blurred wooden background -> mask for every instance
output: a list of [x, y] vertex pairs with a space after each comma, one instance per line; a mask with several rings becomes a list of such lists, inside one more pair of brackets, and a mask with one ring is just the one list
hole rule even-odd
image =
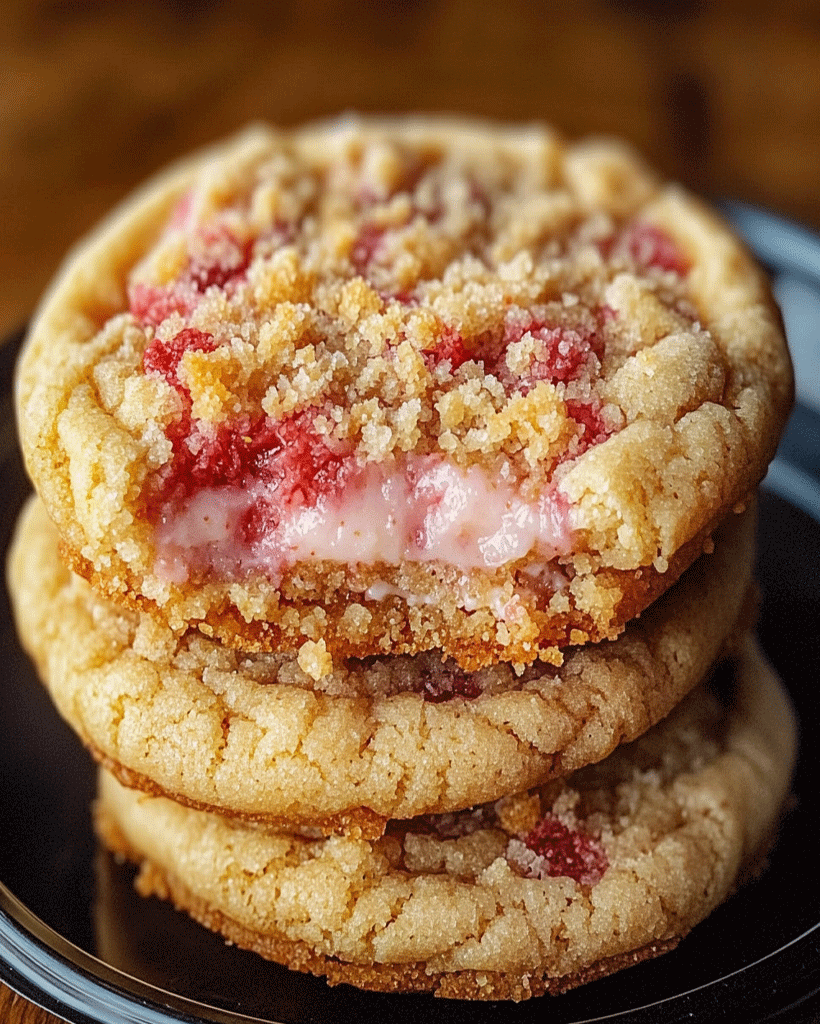
[[0, 0], [0, 332], [24, 322], [67, 247], [132, 186], [174, 156], [259, 117], [286, 125], [341, 110], [449, 110], [554, 122], [568, 133], [613, 132], [629, 137], [660, 169], [704, 192], [761, 202], [820, 227], [820, 4], [806, 0], [659, 3], [652, 0], [577, 0], [571, 3], [474, 0], [285, 0], [271, 3], [212, 0]]

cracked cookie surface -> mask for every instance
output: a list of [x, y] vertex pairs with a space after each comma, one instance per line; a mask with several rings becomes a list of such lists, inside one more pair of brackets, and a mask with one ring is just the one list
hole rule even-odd
[[256, 128], [162, 175], [108, 220], [69, 260], [35, 318], [18, 377], [19, 424], [27, 466], [58, 527], [71, 565], [110, 598], [155, 612], [179, 632], [191, 625], [244, 649], [297, 649], [321, 636], [333, 654], [357, 657], [441, 649], [468, 671], [497, 662], [559, 661], [558, 647], [614, 636], [692, 562], [718, 521], [752, 493], [772, 456], [791, 398], [791, 373], [776, 312], [762, 276], [725, 226], [680, 188], [662, 185], [631, 152], [613, 141], [566, 143], [548, 129], [445, 120], [354, 118], [288, 132]]
[[138, 891], [168, 899], [235, 943], [293, 967], [364, 987], [389, 991], [428, 990], [456, 998], [517, 999], [565, 989], [670, 949], [732, 892], [747, 865], [770, 837], [787, 792], [795, 755], [795, 722], [786, 694], [750, 639], [734, 672], [689, 696], [669, 717], [633, 744], [622, 745], [608, 760], [538, 789], [461, 813], [395, 823], [376, 841], [336, 836], [318, 839], [250, 827], [126, 789], [103, 772], [97, 809], [97, 830], [106, 846], [139, 862]]
[[519, 676], [505, 663], [471, 673], [429, 654], [338, 660], [324, 675], [321, 645], [312, 657], [234, 651], [193, 631], [181, 638], [149, 616], [121, 609], [99, 597], [58, 559], [56, 533], [41, 503], [34, 499], [21, 518], [9, 559], [9, 587], [20, 634], [59, 710], [93, 752], [127, 784], [198, 806], [268, 822], [284, 820], [374, 835], [382, 831], [386, 819], [453, 810], [499, 797], [604, 758], [618, 743], [635, 738], [670, 711], [704, 676], [746, 618], [753, 557], [754, 514], [727, 522], [711, 555], [701, 557], [674, 586], [618, 639], [569, 651], [562, 668], [533, 664]]

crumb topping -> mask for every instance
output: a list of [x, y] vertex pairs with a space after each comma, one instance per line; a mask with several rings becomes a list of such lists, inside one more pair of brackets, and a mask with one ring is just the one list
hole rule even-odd
[[[191, 418], [190, 431], [210, 435], [245, 418], [261, 430], [301, 413], [315, 434], [346, 447], [361, 464], [399, 458], [406, 452], [443, 454], [463, 467], [479, 461], [497, 473], [503, 465], [537, 490], [561, 460], [571, 459], [620, 428], [624, 416], [602, 393], [601, 384], [627, 355], [619, 311], [607, 303], [607, 289], [621, 274], [640, 284], [682, 330], [696, 327], [682, 281], [689, 265], [675, 243], [660, 227], [604, 210], [586, 214], [569, 181], [550, 176], [555, 144], [548, 134], [534, 138], [529, 150], [502, 136], [492, 155], [462, 139], [405, 139], [398, 132], [362, 138], [341, 131], [317, 152], [298, 138], [278, 140], [240, 168], [209, 167], [177, 205], [159, 239], [128, 276], [129, 319], [145, 332], [144, 370], [175, 388]], [[540, 421], [561, 420], [554, 430], [544, 431]], [[555, 205], [564, 211], [556, 224]]]
[[[154, 407], [165, 438], [142, 491], [147, 517], [158, 525], [178, 519], [204, 489], [240, 488], [253, 495], [226, 520], [223, 502], [215, 516], [243, 551], [238, 555], [212, 557], [217, 535], [206, 530], [198, 558], [209, 571], [237, 572], [241, 564], [260, 566], [258, 547], [287, 512], [333, 502], [373, 464], [384, 468], [377, 485], [385, 489], [389, 474], [412, 478], [422, 457], [508, 484], [523, 502], [536, 502], [581, 454], [618, 433], [634, 413], [624, 394], [633, 356], [670, 335], [705, 338], [687, 290], [688, 257], [663, 228], [646, 220], [642, 208], [655, 186], [651, 176], [615, 146], [584, 159], [611, 162], [613, 174], [627, 159], [634, 175], [631, 196], [590, 197], [589, 167], [546, 131], [442, 132], [340, 127], [320, 138], [309, 132], [260, 140], [237, 164], [209, 163], [177, 202], [157, 239], [127, 276], [128, 313], [106, 327], [124, 334], [117, 359], [128, 359], [163, 394]], [[172, 582], [188, 575], [175, 548], [161, 560], [161, 570]], [[541, 542], [546, 561], [570, 546]], [[650, 313], [636, 329], [635, 306]]]

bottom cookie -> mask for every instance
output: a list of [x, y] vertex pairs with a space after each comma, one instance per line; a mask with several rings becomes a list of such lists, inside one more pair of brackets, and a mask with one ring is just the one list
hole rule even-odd
[[606, 761], [540, 788], [467, 811], [391, 823], [381, 839], [295, 835], [247, 825], [128, 790], [103, 772], [96, 816], [98, 834], [109, 848], [139, 862], [138, 891], [167, 899], [236, 944], [291, 967], [372, 990], [429, 991], [451, 998], [516, 999], [565, 990], [669, 950], [731, 892], [775, 828], [794, 764], [797, 731], [789, 702], [777, 679], [749, 639], [738, 662], [689, 697], [673, 714], [636, 742], [619, 748]]

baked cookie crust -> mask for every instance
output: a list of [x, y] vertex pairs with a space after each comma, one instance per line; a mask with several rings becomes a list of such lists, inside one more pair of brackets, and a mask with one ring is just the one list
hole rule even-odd
[[122, 788], [110, 775], [101, 775], [97, 817], [98, 834], [108, 847], [141, 863], [138, 890], [168, 899], [239, 944], [292, 967], [369, 988], [391, 991], [430, 991], [453, 998], [520, 999], [577, 984], [669, 949], [730, 894], [745, 866], [771, 834], [786, 795], [795, 758], [796, 725], [787, 695], [750, 639], [736, 668], [734, 690], [720, 698], [698, 689], [664, 721], [633, 744], [621, 746], [608, 760], [536, 790], [457, 814], [397, 823], [375, 842], [349, 838], [308, 839], [246, 826]]
[[59, 530], [69, 563], [107, 596], [158, 615], [178, 632], [192, 626], [244, 649], [296, 650], [323, 637], [334, 655], [357, 657], [441, 649], [468, 671], [496, 662], [560, 661], [559, 647], [616, 635], [696, 558], [719, 520], [750, 497], [772, 455], [792, 399], [791, 371], [778, 316], [763, 276], [726, 226], [682, 189], [661, 184], [633, 153], [614, 141], [565, 142], [549, 129], [453, 120], [351, 118], [288, 132], [255, 128], [162, 174], [123, 206], [71, 255], [35, 318], [18, 374], [18, 417], [26, 464]]
[[374, 836], [382, 833], [386, 819], [453, 810], [494, 799], [606, 757], [618, 743], [634, 739], [669, 712], [699, 682], [747, 623], [754, 545], [754, 516], [732, 517], [719, 534], [714, 552], [698, 561], [673, 587], [617, 640], [570, 650], [561, 669], [535, 663], [519, 675], [505, 662], [470, 674], [432, 654], [337, 661], [325, 671], [321, 649], [312, 660], [285, 654], [236, 652], [193, 631], [181, 638], [149, 616], [123, 610], [99, 597], [57, 558], [56, 531], [36, 498], [23, 513], [10, 553], [9, 586], [20, 636], [60, 711], [91, 751], [127, 785], [186, 803], [260, 821], [295, 823]]

